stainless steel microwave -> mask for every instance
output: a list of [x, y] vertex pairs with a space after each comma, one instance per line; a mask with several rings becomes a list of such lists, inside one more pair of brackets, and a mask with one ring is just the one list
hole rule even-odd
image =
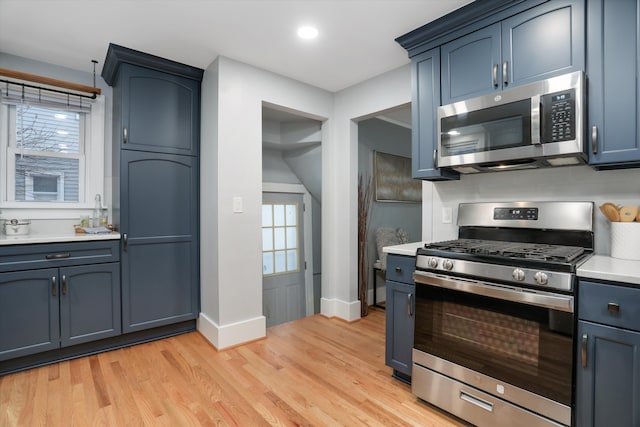
[[439, 107], [437, 127], [438, 133], [437, 167], [447, 167], [462, 173], [468, 173], [584, 164], [587, 160], [584, 130], [586, 117], [585, 80], [583, 72], [579, 71], [508, 89], [495, 93]]

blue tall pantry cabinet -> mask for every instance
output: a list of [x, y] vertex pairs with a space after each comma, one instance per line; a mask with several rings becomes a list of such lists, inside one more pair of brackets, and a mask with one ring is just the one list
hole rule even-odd
[[113, 177], [114, 221], [122, 236], [121, 253], [122, 305], [123, 334], [186, 321], [195, 321], [199, 311], [199, 164], [200, 88], [203, 70], [116, 45], [110, 44], [101, 76], [113, 89]]

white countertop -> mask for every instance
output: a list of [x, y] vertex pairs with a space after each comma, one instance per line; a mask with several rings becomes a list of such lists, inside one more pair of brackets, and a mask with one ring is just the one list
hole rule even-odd
[[423, 246], [426, 242], [411, 242], [413, 243], [408, 243], [400, 245], [391, 246], [383, 247], [383, 252], [392, 254], [401, 255], [415, 256], [418, 248]]
[[588, 278], [627, 283], [640, 285], [640, 261], [634, 260], [626, 260], [599, 255], [595, 255], [590, 258], [581, 266], [577, 270], [577, 275], [582, 278]]
[[23, 244], [46, 243], [57, 243], [83, 241], [111, 240], [120, 239], [120, 233], [115, 232], [99, 234], [76, 233], [72, 231], [67, 233], [48, 234], [34, 233], [30, 233], [29, 235], [17, 236], [8, 236], [0, 233], [0, 245], [14, 245]]

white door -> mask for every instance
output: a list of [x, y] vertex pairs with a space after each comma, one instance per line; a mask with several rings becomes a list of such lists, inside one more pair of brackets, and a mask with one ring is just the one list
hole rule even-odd
[[265, 193], [263, 195], [262, 218], [263, 302], [263, 314], [266, 318], [267, 327], [301, 318], [305, 315], [305, 274], [303, 208], [302, 194], [284, 193]]

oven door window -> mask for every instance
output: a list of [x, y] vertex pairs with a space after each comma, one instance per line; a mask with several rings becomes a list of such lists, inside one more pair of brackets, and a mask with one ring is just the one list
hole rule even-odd
[[447, 157], [531, 145], [531, 100], [525, 100], [442, 118], [441, 123], [441, 155]]
[[561, 403], [570, 406], [572, 391], [573, 314], [564, 312], [418, 284], [416, 294], [414, 347], [419, 350]]

